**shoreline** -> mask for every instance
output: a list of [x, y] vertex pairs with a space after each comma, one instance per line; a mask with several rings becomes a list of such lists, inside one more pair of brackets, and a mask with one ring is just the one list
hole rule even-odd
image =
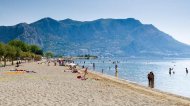
[[[131, 89], [145, 94], [149, 93], [151, 93], [152, 96], [158, 96], [158, 98], [163, 98], [161, 99], [165, 98], [170, 100], [174, 100], [179, 101], [188, 102], [189, 105], [190, 103], [190, 98], [183, 96], [175, 94], [168, 92], [162, 91], [158, 89], [147, 87], [139, 84], [135, 82], [119, 78], [109, 75], [100, 73], [101, 72], [97, 72], [92, 70], [88, 70], [88, 73], [92, 74], [94, 76], [100, 77], [104, 79], [109, 80], [113, 83], [116, 83], [120, 86], [124, 86]], [[151, 94], [147, 94], [149, 95]]]
[[[118, 62], [119, 69], [118, 78], [123, 80], [127, 80], [129, 82], [135, 83], [143, 86], [148, 87], [148, 83], [147, 74], [151, 71], [153, 71], [155, 75], [155, 85], [154, 89], [171, 94], [179, 96], [186, 98], [190, 98], [190, 94], [189, 90], [190, 86], [189, 85], [188, 87], [190, 78], [189, 75], [185, 69], [190, 69], [189, 65], [188, 64], [190, 60], [165, 60], [167, 61], [159, 60], [134, 60], [116, 59], [119, 60], [119, 64]], [[103, 74], [106, 74], [114, 77], [117, 76], [114, 68], [114, 64], [111, 63], [117, 60], [100, 59], [100, 60], [76, 60], [76, 63], [82, 66], [84, 66], [83, 65], [96, 72], [102, 73], [101, 70], [104, 70]], [[172, 75], [169, 74], [168, 71], [169, 68], [175, 69], [172, 71]], [[94, 69], [92, 63], [96, 63], [96, 67]], [[86, 64], [82, 62], [84, 61], [87, 63]]]
[[63, 106], [63, 105], [70, 106], [100, 106], [104, 105], [109, 106], [166, 106], [190, 106], [190, 99], [173, 95], [168, 95], [170, 94], [164, 92], [160, 92], [151, 88], [145, 87], [132, 82], [120, 79], [116, 77], [111, 76], [92, 71], [93, 70], [88, 70], [88, 74], [86, 76], [87, 80], [82, 80], [77, 78], [78, 75], [83, 75], [84, 69], [77, 67], [81, 73], [73, 73], [70, 71], [64, 72], [64, 70], [68, 70], [69, 68], [65, 66], [55, 66], [51, 62], [49, 67], [47, 64], [39, 64], [35, 62], [23, 64], [17, 69], [23, 69], [31, 71], [35, 71], [37, 73], [27, 73], [9, 74], [5, 74], [15, 66], [9, 66], [0, 68], [0, 89], [1, 93], [0, 98], [0, 105], [6, 106], [15, 105], [20, 105], [24, 106], [29, 105], [31, 106], [36, 105], [43, 105], [50, 106], [54, 105]]

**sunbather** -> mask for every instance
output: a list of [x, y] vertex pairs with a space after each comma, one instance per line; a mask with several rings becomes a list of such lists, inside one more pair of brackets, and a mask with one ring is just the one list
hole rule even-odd
[[78, 71], [75, 67], [72, 71], [72, 73], [78, 73]]
[[81, 75], [77, 76], [78, 79], [85, 80], [89, 78], [86, 78], [87, 73], [88, 75], [87, 69], [88, 71], [88, 66], [84, 71], [84, 75], [82, 77]]

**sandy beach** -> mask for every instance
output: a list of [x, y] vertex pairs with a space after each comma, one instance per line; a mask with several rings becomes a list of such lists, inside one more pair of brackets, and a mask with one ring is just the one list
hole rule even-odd
[[64, 72], [64, 70], [67, 70], [67, 67], [59, 66], [55, 66], [51, 63], [49, 67], [47, 64], [38, 64], [39, 63], [35, 62], [30, 63], [23, 63], [18, 69], [22, 69], [37, 72], [35, 73], [27, 73], [23, 72], [17, 73], [8, 71], [16, 68], [14, 66], [0, 67], [0, 105], [3, 106], [64, 106], [190, 106], [190, 99], [162, 92], [125, 81], [112, 77], [93, 72], [89, 72], [87, 76], [88, 80], [81, 80], [76, 77], [80, 74], [68, 72]]

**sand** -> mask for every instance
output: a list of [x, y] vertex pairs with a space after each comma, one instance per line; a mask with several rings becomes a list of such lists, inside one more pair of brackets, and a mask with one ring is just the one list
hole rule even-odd
[[125, 81], [112, 77], [103, 75], [98, 73], [91, 72], [87, 75], [88, 79], [84, 80], [77, 79], [78, 74], [69, 72], [63, 72], [68, 68], [61, 66], [54, 66], [51, 63], [49, 67], [47, 64], [38, 64], [35, 62], [31, 63], [25, 63], [21, 65], [18, 69], [23, 69], [38, 72], [36, 73], [26, 73], [6, 74], [11, 71], [8, 71], [16, 68], [14, 66], [2, 67], [0, 69], [0, 105], [3, 106], [181, 106], [190, 105], [190, 101], [189, 98], [185, 98], [158, 91], [150, 88], [144, 87]]

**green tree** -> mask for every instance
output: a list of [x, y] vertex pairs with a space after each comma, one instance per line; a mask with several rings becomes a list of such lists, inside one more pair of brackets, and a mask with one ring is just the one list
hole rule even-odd
[[13, 40], [8, 43], [8, 44], [16, 47], [19, 48], [24, 52], [28, 52], [30, 50], [30, 46], [22, 41], [18, 40]]
[[[28, 61], [35, 58], [35, 55], [41, 55], [41, 56], [43, 55], [43, 51], [42, 50], [39, 46], [35, 45], [29, 45], [23, 42], [24, 41], [17, 40], [13, 40], [9, 42], [8, 41], [8, 45], [6, 45], [6, 50], [5, 48], [6, 53], [5, 51], [3, 58], [6, 66], [6, 62], [7, 58], [10, 58], [12, 61], [12, 65], [15, 58], [16, 59], [20, 58], [22, 60], [26, 60], [24, 61], [28, 60]], [[2, 57], [1, 55], [0, 57]]]
[[3, 57], [4, 65], [5, 67], [6, 65], [6, 63], [8, 58], [12, 60], [12, 65], [13, 63], [13, 61], [16, 55], [16, 51], [15, 47], [11, 46], [6, 44], [4, 47], [5, 49]]
[[43, 52], [39, 46], [35, 45], [30, 45], [30, 51], [35, 54], [39, 55], [43, 55]]
[[10, 46], [10, 48], [8, 52], [8, 55], [11, 60], [12, 64], [13, 66], [14, 64], [14, 62], [13, 62], [15, 59], [17, 54], [17, 50], [16, 47], [12, 46]]
[[2, 43], [0, 43], [0, 64], [1, 62], [1, 61], [4, 55], [5, 51], [4, 44]]
[[23, 50], [20, 54], [20, 56], [21, 60], [25, 60], [26, 61], [28, 56], [29, 56], [28, 52], [23, 52]]
[[48, 59], [53, 57], [53, 53], [51, 52], [46, 52], [45, 55], [46, 58]]
[[34, 60], [36, 61], [40, 61], [42, 58], [42, 56], [40, 55], [35, 55]]
[[21, 51], [22, 52], [20, 48], [15, 48], [16, 50], [16, 56], [17, 60], [21, 55]]

